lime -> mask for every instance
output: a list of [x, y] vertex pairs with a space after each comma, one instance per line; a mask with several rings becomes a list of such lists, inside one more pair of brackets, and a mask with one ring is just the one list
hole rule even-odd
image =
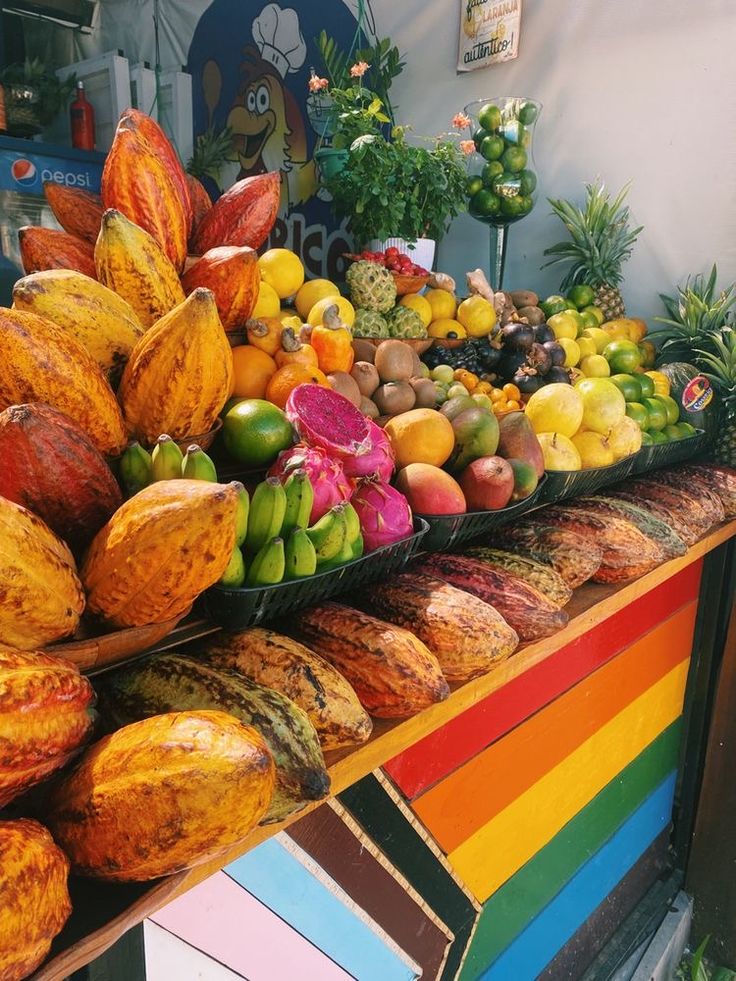
[[524, 208], [526, 199], [518, 195], [516, 196], [505, 196], [501, 198], [501, 214], [511, 218], [521, 217], [525, 212]]
[[599, 326], [606, 321], [605, 315], [599, 307], [594, 305], [590, 305], [583, 308], [581, 312], [585, 315], [588, 314], [595, 317], [597, 321], [597, 326]]
[[696, 428], [691, 424], [687, 422], [682, 421], [677, 423], [676, 426], [680, 433], [682, 438], [688, 438], [697, 434]]
[[528, 102], [523, 105], [519, 111], [519, 118], [520, 122], [526, 125], [529, 125], [535, 122], [538, 114], [538, 106], [531, 102]]
[[649, 429], [649, 414], [645, 405], [637, 401], [626, 402], [626, 415], [630, 418], [634, 420], [643, 431]]
[[494, 179], [503, 173], [503, 166], [500, 161], [494, 160], [485, 164], [481, 172], [482, 182], [487, 186], [491, 187]]
[[652, 430], [649, 434], [652, 444], [662, 444], [668, 442], [667, 437], [661, 431]]
[[521, 213], [525, 215], [530, 213], [534, 206], [534, 202], [531, 196], [524, 195], [520, 195], [518, 200], [519, 200], [521, 208]]
[[668, 441], [675, 441], [683, 438], [679, 428], [673, 424], [667, 424], [662, 431]]
[[654, 442], [651, 434], [645, 431], [643, 431], [641, 435], [641, 443], [642, 447], [646, 446], [650, 446], [654, 444]]
[[233, 406], [224, 418], [222, 436], [225, 449], [232, 458], [250, 468], [261, 468], [270, 466], [281, 451], [292, 445], [294, 435], [291, 425], [282, 411], [272, 403], [261, 399], [245, 399]]
[[483, 188], [483, 181], [481, 177], [477, 175], [473, 175], [468, 177], [466, 181], [466, 193], [468, 197], [471, 197]]
[[666, 396], [657, 394], [652, 397], [662, 403], [665, 407], [668, 425], [675, 425], [679, 419], [679, 408], [677, 402], [670, 396]]
[[642, 394], [642, 398], [649, 398], [655, 395], [655, 384], [653, 379], [646, 374], [639, 374], [636, 376], [640, 385]]
[[521, 181], [520, 190], [523, 195], [531, 195], [535, 191], [537, 184], [537, 179], [536, 174], [532, 171], [524, 168], [519, 175]]
[[631, 373], [641, 365], [641, 354], [637, 346], [634, 342], [622, 339], [616, 339], [606, 346], [602, 353], [609, 362], [613, 373]]
[[481, 109], [478, 115], [478, 119], [481, 126], [487, 131], [494, 131], [500, 126], [501, 120], [501, 113], [499, 107], [491, 103], [486, 103]]
[[491, 136], [490, 135], [483, 138], [479, 148], [481, 155], [487, 160], [491, 161], [498, 160], [504, 152], [504, 140], [499, 136], [495, 135]]
[[598, 321], [595, 315], [589, 310], [580, 311], [586, 329], [591, 328], [598, 328]]
[[654, 367], [656, 360], [656, 349], [653, 343], [647, 339], [637, 344], [642, 355], [642, 366], [646, 369], [650, 369]]
[[498, 196], [488, 189], [483, 187], [473, 195], [469, 207], [471, 214], [476, 214], [485, 217], [493, 216], [499, 213], [501, 202]]
[[560, 295], [552, 295], [538, 304], [547, 319], [557, 313], [562, 312], [565, 308], [566, 303], [565, 298]]
[[487, 131], [481, 128], [475, 131], [473, 135], [473, 139], [477, 150], [480, 151], [480, 147], [484, 139], [492, 135]]
[[626, 401], [640, 403], [643, 396], [641, 383], [638, 376], [634, 376], [629, 374], [619, 374], [612, 375], [610, 380], [616, 385], [623, 394]]
[[[527, 160], [527, 155], [525, 150], [521, 147], [510, 146], [499, 154], [505, 169], [510, 172], [516, 174], [520, 172], [525, 168]], [[487, 159], [496, 159], [496, 157], [490, 157]]]
[[647, 428], [651, 431], [660, 431], [664, 429], [667, 424], [667, 412], [664, 405], [655, 397], [642, 399], [642, 404], [646, 407], [649, 418]]
[[595, 295], [594, 291], [589, 285], [579, 284], [571, 288], [567, 296], [576, 306], [580, 311], [588, 306], [592, 305]]

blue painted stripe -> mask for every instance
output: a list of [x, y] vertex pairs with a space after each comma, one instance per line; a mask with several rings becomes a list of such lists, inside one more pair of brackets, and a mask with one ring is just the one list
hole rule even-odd
[[575, 875], [549, 904], [514, 940], [480, 977], [485, 981], [533, 981], [614, 888], [671, 820], [676, 774], [672, 773], [627, 820], [614, 835]]
[[376, 934], [368, 922], [351, 910], [338, 898], [343, 892], [336, 886], [337, 896], [276, 839], [270, 839], [225, 868], [225, 872], [324, 953], [359, 981], [412, 981], [417, 976], [410, 966]]

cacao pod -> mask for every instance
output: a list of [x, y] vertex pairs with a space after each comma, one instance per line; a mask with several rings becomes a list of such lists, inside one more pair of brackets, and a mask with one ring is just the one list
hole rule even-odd
[[708, 487], [719, 496], [724, 509], [725, 517], [729, 519], [736, 517], [736, 470], [725, 465], [710, 462], [706, 464], [690, 463], [681, 466], [678, 471], [684, 479], [689, 478], [693, 483], [698, 482]]
[[47, 405], [35, 403], [12, 406], [0, 413], [0, 459], [4, 460], [0, 472], [0, 495], [23, 506], [41, 517], [51, 529], [77, 552], [85, 548], [122, 502], [120, 489], [106, 462], [85, 433], [68, 417]]
[[148, 328], [157, 320], [184, 300], [184, 293], [176, 270], [153, 237], [114, 209], [109, 209], [103, 215], [100, 233], [94, 251], [95, 264], [99, 281], [123, 298], [133, 309], [143, 327]]
[[133, 721], [171, 711], [219, 709], [230, 713], [259, 732], [274, 760], [275, 780], [273, 797], [262, 823], [274, 823], [303, 808], [307, 801], [321, 799], [327, 795], [330, 784], [317, 734], [305, 713], [280, 693], [260, 685], [234, 671], [202, 663], [198, 658], [168, 652], [110, 674], [101, 682], [100, 691], [102, 715], [115, 726], [126, 725]]
[[170, 172], [169, 163], [141, 132], [139, 128], [126, 112], [120, 118], [103, 170], [101, 185], [101, 195], [105, 209], [116, 209], [154, 238], [177, 271], [182, 269], [186, 258], [189, 220], [186, 203], [180, 196], [179, 188]]
[[84, 594], [77, 576], [73, 557], [67, 546], [47, 527], [41, 519], [16, 503], [0, 497], [0, 594], [3, 600], [0, 604], [0, 643], [24, 650], [32, 650], [57, 641], [73, 633], [84, 608]]
[[669, 559], [683, 555], [687, 552], [686, 544], [669, 525], [643, 508], [626, 501], [604, 496], [576, 498], [574, 503], [589, 512], [604, 518], [610, 515], [622, 517], [632, 522], [640, 531], [659, 545], [665, 558]]
[[489, 548], [484, 546], [475, 546], [467, 549], [463, 554], [522, 579], [536, 589], [557, 607], [562, 608], [571, 600], [573, 591], [559, 574], [549, 566], [523, 555], [518, 555], [512, 552]]
[[53, 940], [63, 927], [72, 910], [68, 887], [69, 860], [56, 844], [48, 830], [34, 820], [0, 821], [0, 892], [3, 909], [0, 918], [0, 980], [5, 981], [20, 981], [30, 975], [44, 960], [48, 954]]
[[103, 209], [102, 201], [100, 196], [84, 189], [71, 187], [52, 181], [48, 181], [43, 184], [44, 195], [56, 218], [64, 231], [94, 245], [99, 233]]
[[25, 273], [29, 274], [49, 269], [72, 269], [94, 279], [96, 275], [93, 246], [82, 239], [63, 231], [35, 226], [26, 226], [19, 229], [18, 236], [22, 264]]
[[181, 479], [155, 482], [124, 503], [93, 539], [81, 571], [81, 577], [87, 591], [89, 612], [117, 626], [138, 626], [163, 622], [185, 612], [198, 594], [219, 580], [228, 563], [235, 543], [235, 521], [241, 485], [235, 482], [226, 485], [200, 480]]
[[204, 646], [202, 655], [210, 665], [232, 669], [258, 683], [281, 693], [306, 712], [316, 731], [324, 751], [364, 743], [372, 732], [372, 723], [347, 680], [327, 661], [297, 641], [269, 629], [255, 627], [235, 634], [218, 634]]
[[204, 185], [195, 177], [187, 172], [186, 178], [189, 189], [192, 209], [192, 228], [190, 234], [190, 239], [193, 243], [199, 227], [204, 217], [211, 209], [213, 205], [210, 197]]
[[602, 560], [602, 552], [597, 546], [568, 530], [561, 528], [548, 528], [529, 521], [524, 521], [512, 526], [505, 526], [493, 534], [493, 544], [506, 548], [520, 555], [525, 555], [554, 569], [573, 590], [586, 582], [597, 572]]
[[92, 734], [95, 714], [90, 710], [96, 696], [90, 682], [80, 674], [75, 666], [59, 658], [37, 652], [23, 652], [0, 644], [0, 684], [3, 694], [0, 704], [0, 808], [67, 763]]
[[226, 331], [232, 331], [245, 326], [256, 304], [260, 287], [260, 271], [257, 263], [258, 255], [253, 249], [247, 247], [223, 246], [209, 251], [186, 270], [182, 277], [182, 285], [187, 296], [197, 287], [205, 287], [213, 292], [221, 322]]
[[20, 279], [13, 288], [13, 304], [16, 309], [32, 312], [47, 318], [74, 336], [90, 354], [105, 374], [121, 370], [135, 344], [143, 334], [143, 328], [133, 308], [121, 297], [97, 281], [72, 270], [46, 270]]
[[672, 490], [679, 497], [686, 508], [696, 506], [703, 511], [703, 521], [708, 528], [725, 521], [725, 510], [721, 499], [715, 491], [710, 488], [706, 482], [702, 481], [693, 482], [690, 478], [684, 477], [676, 470], [662, 469], [643, 476], [643, 484], [649, 484], [662, 485]]
[[274, 780], [274, 765], [264, 741], [256, 730], [221, 711], [193, 711], [160, 715], [132, 724], [102, 739], [88, 749], [75, 769], [56, 787], [49, 800], [48, 824], [78, 874], [113, 881], [145, 881], [200, 864], [245, 838], [263, 816], [270, 802]]
[[122, 452], [127, 444], [127, 437], [120, 408], [113, 392], [97, 364], [83, 346], [64, 329], [46, 318], [33, 313], [0, 307], [0, 411], [12, 405], [35, 402], [45, 403], [68, 416], [83, 429], [101, 453], [113, 456]]
[[209, 432], [230, 395], [233, 383], [233, 363], [231, 347], [219, 319], [213, 293], [198, 287], [185, 301], [155, 323], [136, 345], [124, 370], [118, 393], [126, 423], [139, 441], [152, 447], [159, 435], [166, 433], [174, 439], [184, 439]]
[[607, 495], [617, 500], [623, 501], [641, 508], [661, 521], [668, 524], [683, 541], [689, 546], [695, 545], [703, 532], [702, 528], [690, 524], [687, 516], [678, 509], [677, 505], [670, 500], [666, 504], [663, 498], [658, 495], [656, 499], [650, 496], [642, 498], [638, 492], [629, 489], [627, 483], [618, 486], [605, 488]]
[[245, 178], [237, 182], [223, 194], [201, 220], [193, 242], [195, 254], [201, 255], [218, 246], [248, 246], [256, 250], [265, 242], [276, 220], [280, 204], [281, 180], [279, 172], [270, 172]]

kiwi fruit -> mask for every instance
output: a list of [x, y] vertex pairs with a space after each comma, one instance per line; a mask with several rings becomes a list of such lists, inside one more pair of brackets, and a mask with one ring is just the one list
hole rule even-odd
[[407, 382], [414, 374], [414, 353], [412, 349], [401, 341], [396, 339], [382, 341], [376, 350], [374, 362], [381, 380], [385, 383], [394, 382]]
[[430, 379], [422, 377], [414, 377], [408, 382], [414, 390], [416, 398], [415, 408], [435, 408], [437, 404], [437, 388], [434, 382]]
[[327, 377], [331, 388], [347, 398], [354, 406], [359, 407], [362, 396], [361, 390], [352, 375], [345, 372], [332, 372]]
[[355, 357], [355, 361], [364, 361], [373, 364], [375, 359], [376, 350], [376, 346], [366, 340], [360, 339], [353, 339], [353, 349]]
[[356, 382], [362, 396], [370, 397], [382, 381], [374, 364], [364, 361], [356, 361], [353, 366], [351, 372], [352, 377]]
[[381, 414], [392, 416], [408, 411], [414, 407], [416, 401], [416, 397], [413, 387], [406, 381], [391, 381], [380, 386], [373, 394], [373, 400]]

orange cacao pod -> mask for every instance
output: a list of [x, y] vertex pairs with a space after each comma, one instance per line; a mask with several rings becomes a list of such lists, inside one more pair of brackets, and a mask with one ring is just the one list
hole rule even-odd
[[187, 233], [191, 233], [192, 217], [192, 206], [190, 186], [186, 173], [175, 149], [162, 128], [150, 115], [133, 108], [128, 108], [120, 115], [147, 140], [165, 163], [169, 173], [176, 187], [187, 217]]
[[80, 188], [71, 187], [52, 181], [46, 181], [43, 186], [45, 197], [57, 220], [66, 232], [94, 245], [99, 233], [103, 209], [101, 198], [96, 194]]
[[245, 325], [255, 307], [260, 287], [260, 274], [257, 262], [258, 256], [254, 250], [246, 246], [223, 246], [210, 250], [186, 270], [181, 279], [185, 293], [190, 294], [196, 287], [205, 287], [213, 292], [221, 322], [226, 331], [235, 330]]
[[194, 253], [201, 255], [213, 248], [224, 245], [245, 246], [257, 249], [265, 242], [276, 220], [280, 202], [280, 174], [276, 171], [249, 177], [237, 182], [222, 195], [202, 219], [194, 237]]
[[18, 233], [21, 259], [25, 273], [29, 274], [49, 269], [71, 269], [96, 279], [93, 245], [88, 242], [64, 231], [35, 226], [23, 226]]
[[204, 217], [213, 207], [212, 201], [205, 187], [197, 178], [192, 175], [187, 173], [186, 178], [189, 189], [192, 209], [192, 228], [190, 234], [190, 240], [194, 240], [198, 228]]

